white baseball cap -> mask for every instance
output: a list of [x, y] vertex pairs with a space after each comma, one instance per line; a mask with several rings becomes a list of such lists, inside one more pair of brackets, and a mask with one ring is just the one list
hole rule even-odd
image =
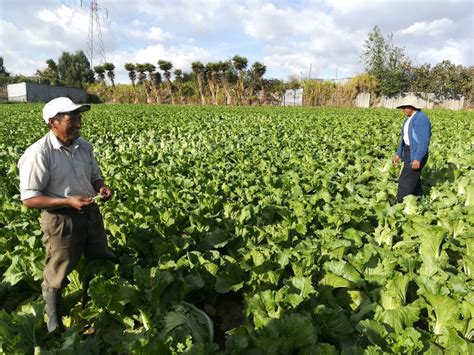
[[55, 117], [58, 113], [66, 113], [74, 111], [83, 112], [90, 110], [90, 105], [86, 104], [76, 104], [70, 99], [66, 97], [59, 97], [50, 101], [44, 106], [43, 111], [43, 118], [48, 125], [49, 121], [49, 118]]

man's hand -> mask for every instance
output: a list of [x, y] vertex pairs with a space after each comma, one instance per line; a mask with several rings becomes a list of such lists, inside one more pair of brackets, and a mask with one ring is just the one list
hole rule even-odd
[[398, 166], [398, 165], [400, 162], [400, 156], [399, 158], [398, 154], [397, 154], [393, 156], [392, 161], [392, 162], [394, 166]]
[[421, 164], [419, 160], [414, 160], [411, 164], [412, 169], [415, 170], [419, 170], [420, 168], [420, 164]]
[[81, 210], [82, 207], [88, 206], [94, 203], [93, 199], [91, 198], [82, 197], [78, 196], [74, 196], [67, 199], [68, 206], [69, 206], [78, 210]]
[[105, 201], [109, 200], [112, 196], [113, 194], [111, 189], [110, 188], [106, 186], [102, 186], [99, 190], [99, 192], [102, 196], [102, 200]]

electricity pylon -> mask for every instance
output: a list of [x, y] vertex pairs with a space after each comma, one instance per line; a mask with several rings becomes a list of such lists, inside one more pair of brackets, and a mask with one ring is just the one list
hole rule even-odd
[[[88, 38], [87, 44], [88, 50], [88, 54], [91, 67], [92, 69], [94, 66], [94, 61], [98, 56], [98, 64], [102, 64], [106, 62], [104, 43], [101, 28], [100, 22], [99, 11], [105, 11], [106, 15], [106, 18], [108, 18], [108, 13], [107, 9], [103, 9], [98, 6], [97, 0], [90, 0], [90, 13], [89, 17]], [[84, 2], [81, 0], [81, 8]]]

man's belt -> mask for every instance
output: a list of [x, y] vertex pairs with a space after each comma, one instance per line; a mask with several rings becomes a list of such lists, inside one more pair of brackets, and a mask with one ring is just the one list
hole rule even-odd
[[95, 204], [87, 206], [86, 206], [78, 210], [74, 208], [69, 207], [65, 207], [50, 209], [45, 209], [45, 211], [51, 214], [68, 215], [73, 215], [89, 213], [95, 211]]

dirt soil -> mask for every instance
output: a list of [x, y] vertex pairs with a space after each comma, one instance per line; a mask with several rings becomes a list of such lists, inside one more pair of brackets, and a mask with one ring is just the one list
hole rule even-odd
[[205, 311], [212, 319], [214, 323], [214, 342], [218, 344], [221, 348], [225, 348], [226, 334], [227, 331], [242, 325], [245, 319], [243, 297], [239, 294], [233, 293], [219, 295], [215, 304], [204, 304], [203, 307]]

